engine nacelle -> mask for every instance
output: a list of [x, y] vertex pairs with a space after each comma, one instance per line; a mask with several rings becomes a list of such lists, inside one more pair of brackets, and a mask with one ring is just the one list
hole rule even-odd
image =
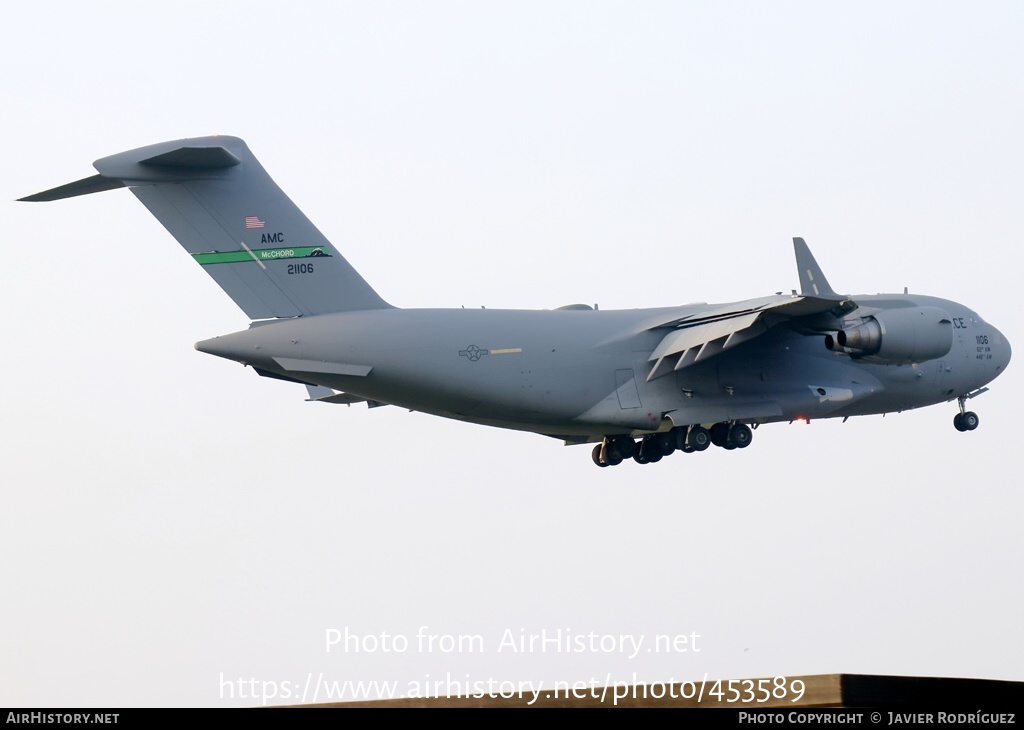
[[891, 364], [918, 363], [946, 356], [952, 347], [953, 329], [951, 317], [944, 310], [934, 307], [914, 307], [881, 311], [863, 319], [858, 323], [826, 337], [825, 344], [829, 350], [841, 349], [853, 356]]

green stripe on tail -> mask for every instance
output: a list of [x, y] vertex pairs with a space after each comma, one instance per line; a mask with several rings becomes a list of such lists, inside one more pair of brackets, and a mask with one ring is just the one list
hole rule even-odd
[[268, 261], [288, 259], [319, 257], [331, 257], [322, 247], [289, 247], [287, 248], [255, 249], [250, 252], [246, 250], [223, 252], [193, 253], [193, 258], [202, 265], [256, 261]]

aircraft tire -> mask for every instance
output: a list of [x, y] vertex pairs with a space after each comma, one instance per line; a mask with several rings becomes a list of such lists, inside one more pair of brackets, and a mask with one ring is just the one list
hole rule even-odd
[[620, 437], [613, 442], [613, 446], [620, 456], [622, 461], [631, 457], [632, 457], [635, 452], [635, 443], [631, 438], [625, 437]]
[[600, 467], [607, 467], [608, 463], [603, 461], [601, 457], [602, 444], [596, 444], [592, 452], [592, 458], [595, 464]]
[[732, 426], [729, 432], [729, 442], [737, 448], [746, 448], [752, 442], [752, 431], [746, 424], [737, 423]]
[[965, 431], [973, 431], [979, 426], [979, 419], [976, 413], [968, 411], [962, 414], [961, 423]]
[[953, 425], [957, 431], [962, 432], [967, 431], [963, 424], [962, 419], [963, 414], [957, 413], [953, 419]]
[[603, 446], [603, 461], [610, 466], [615, 466], [619, 464], [623, 461], [623, 457], [613, 442], [606, 441]]
[[711, 443], [720, 447], [726, 447], [728, 442], [729, 427], [727, 423], [721, 422], [713, 425], [709, 431]]
[[698, 425], [691, 427], [687, 436], [687, 444], [695, 451], [702, 451], [707, 449], [712, 443], [709, 431]]
[[676, 449], [675, 443], [676, 435], [671, 432], [658, 434], [653, 440], [654, 444], [660, 452], [662, 456], [670, 456]]
[[640, 442], [640, 454], [646, 463], [655, 463], [661, 460], [663, 455], [658, 442], [656, 435], [651, 434], [644, 437]]

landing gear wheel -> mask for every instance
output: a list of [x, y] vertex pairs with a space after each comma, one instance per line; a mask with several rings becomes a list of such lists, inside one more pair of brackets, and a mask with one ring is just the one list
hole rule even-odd
[[676, 438], [675, 434], [671, 432], [657, 434], [653, 440], [653, 442], [662, 456], [670, 456], [676, 449], [675, 442]]
[[726, 447], [728, 442], [729, 426], [727, 423], [721, 422], [713, 425], [710, 430], [710, 439], [713, 444], [720, 447]]
[[687, 444], [695, 451], [704, 451], [712, 444], [711, 435], [708, 430], [700, 426], [691, 427], [687, 436]]
[[603, 444], [596, 444], [592, 452], [592, 458], [595, 464], [600, 467], [607, 467], [608, 463], [604, 461], [601, 457], [602, 448]]
[[959, 405], [960, 413], [954, 417], [954, 426], [957, 430], [962, 432], [975, 430], [979, 424], [979, 419], [976, 413], [965, 410], [965, 405], [970, 395], [960, 395], [957, 399]]
[[620, 455], [622, 460], [624, 460], [632, 457], [635, 452], [635, 442], [630, 437], [618, 437], [613, 443], [615, 449]]
[[663, 454], [661, 450], [657, 439], [657, 435], [652, 434], [644, 437], [639, 443], [640, 457], [643, 461], [639, 463], [655, 463], [661, 460]]
[[609, 466], [615, 466], [619, 464], [623, 461], [623, 458], [615, 444], [606, 440], [603, 445], [603, 456], [602, 460]]
[[746, 447], [752, 442], [752, 431], [746, 424], [737, 423], [732, 426], [729, 432], [729, 444], [741, 449]]

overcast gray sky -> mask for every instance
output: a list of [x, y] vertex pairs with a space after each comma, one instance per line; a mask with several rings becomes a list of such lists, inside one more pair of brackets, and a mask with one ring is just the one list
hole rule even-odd
[[[611, 309], [742, 299], [798, 287], [790, 238], [804, 235], [836, 290], [858, 293], [909, 290], [964, 301], [1022, 347], [1019, 298], [1024, 184], [1024, 6], [1014, 2], [430, 2], [13, 2], [2, 7], [2, 215], [7, 238], [0, 279], [4, 323], [0, 455], [0, 705], [235, 706], [258, 704], [240, 678], [295, 693], [312, 680], [397, 682], [399, 692], [424, 679], [657, 681], [846, 672], [1024, 679], [1020, 465], [1020, 362], [972, 404], [982, 423], [972, 434], [953, 430], [954, 404], [887, 416], [764, 427], [745, 451], [678, 455], [654, 465], [596, 469], [588, 448], [401, 411], [306, 404], [304, 390], [192, 350], [192, 342], [246, 327], [247, 319], [127, 191], [115, 191], [46, 205], [9, 201], [92, 174], [96, 158], [164, 140], [218, 133], [242, 136], [281, 186], [385, 298], [398, 306], [548, 308], [581, 301]], [[641, 636], [699, 634], [698, 652], [499, 652], [505, 630]], [[355, 636], [406, 636], [406, 652], [325, 652], [326, 633], [347, 628]], [[418, 650], [420, 626], [426, 635], [481, 636], [483, 651]]]

